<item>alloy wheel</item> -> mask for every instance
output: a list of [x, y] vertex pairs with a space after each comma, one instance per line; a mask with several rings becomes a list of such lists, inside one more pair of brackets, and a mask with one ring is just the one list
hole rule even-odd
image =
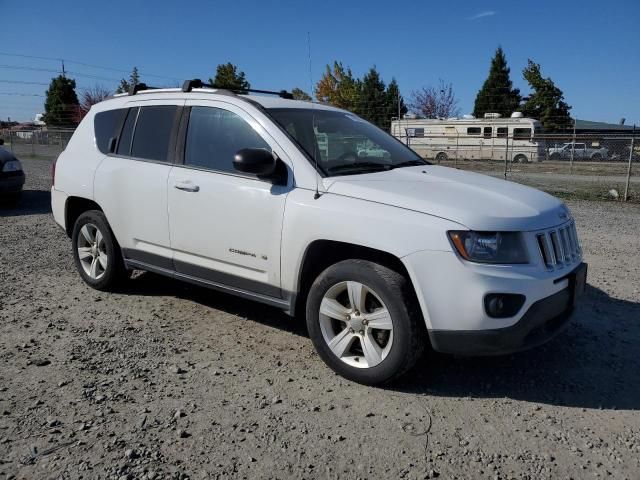
[[88, 223], [82, 226], [78, 235], [76, 246], [80, 263], [85, 273], [91, 278], [95, 280], [99, 279], [105, 274], [108, 264], [108, 257], [106, 249], [106, 245], [103, 234], [95, 224]]
[[353, 281], [343, 281], [329, 288], [322, 299], [319, 318], [322, 335], [330, 350], [343, 362], [353, 367], [362, 368], [371, 368], [381, 363], [389, 353], [393, 342], [393, 323], [390, 312], [379, 296], [369, 287], [359, 282]]

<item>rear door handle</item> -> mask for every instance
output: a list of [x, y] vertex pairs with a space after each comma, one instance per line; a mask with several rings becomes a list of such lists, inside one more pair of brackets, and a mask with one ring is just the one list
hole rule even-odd
[[183, 182], [178, 182], [174, 183], [174, 188], [184, 191], [189, 192], [197, 192], [201, 189], [200, 188], [199, 186], [189, 181], [181, 181]]

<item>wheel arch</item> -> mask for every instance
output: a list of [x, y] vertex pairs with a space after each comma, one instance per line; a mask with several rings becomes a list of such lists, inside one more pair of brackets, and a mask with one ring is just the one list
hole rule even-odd
[[381, 264], [402, 275], [407, 279], [416, 302], [418, 301], [415, 287], [407, 269], [401, 259], [394, 254], [373, 248], [351, 243], [333, 240], [319, 239], [310, 243], [305, 250], [298, 272], [297, 286], [292, 303], [292, 315], [297, 316], [303, 313], [310, 287], [319, 274], [331, 265], [344, 260], [353, 259], [366, 260]]
[[75, 223], [79, 216], [83, 213], [89, 210], [96, 210], [103, 211], [101, 207], [94, 201], [82, 197], [72, 196], [67, 198], [65, 205], [65, 230], [68, 236], [71, 237]]

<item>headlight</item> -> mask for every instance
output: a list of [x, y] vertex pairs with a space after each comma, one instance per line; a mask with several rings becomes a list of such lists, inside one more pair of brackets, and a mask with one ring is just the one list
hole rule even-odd
[[523, 240], [521, 234], [516, 232], [486, 232], [464, 231], [449, 231], [448, 234], [453, 246], [463, 259], [474, 262], [498, 264], [517, 264], [528, 263], [528, 258]]
[[5, 163], [2, 170], [4, 172], [8, 172], [21, 171], [22, 167], [19, 161], [17, 160], [13, 160]]

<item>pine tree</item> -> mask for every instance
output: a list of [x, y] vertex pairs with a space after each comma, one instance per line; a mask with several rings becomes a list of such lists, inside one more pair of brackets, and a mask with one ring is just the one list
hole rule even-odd
[[525, 103], [523, 107], [523, 112], [526, 116], [538, 119], [542, 124], [544, 130], [548, 132], [556, 132], [570, 129], [573, 123], [569, 112], [571, 108], [564, 100], [563, 93], [554, 83], [550, 78], [543, 78], [541, 73], [540, 66], [529, 59], [527, 67], [523, 71], [523, 75], [531, 87], [532, 91]]
[[380, 77], [380, 76], [374, 65], [362, 79], [362, 86], [358, 104], [358, 112], [362, 117], [381, 128], [389, 130], [390, 120], [389, 113], [390, 105], [384, 81]]
[[504, 117], [508, 117], [519, 108], [521, 98], [519, 90], [514, 88], [510, 79], [510, 70], [507, 65], [505, 54], [501, 47], [498, 47], [492, 60], [488, 77], [479, 91], [476, 97], [473, 114], [477, 117], [483, 117], [485, 113], [499, 113]]
[[131, 74], [130, 75], [129, 80], [124, 79], [124, 78], [120, 80], [120, 83], [116, 90], [116, 94], [126, 93], [130, 91], [131, 87], [140, 83], [139, 73], [137, 67], [134, 66]]
[[303, 90], [297, 87], [292, 89], [291, 93], [292, 93], [294, 99], [299, 100], [308, 101], [312, 101], [312, 97]]
[[76, 85], [75, 80], [67, 78], [64, 74], [52, 79], [49, 87], [46, 93], [44, 121], [48, 126], [59, 127], [71, 127], [78, 124], [80, 117], [80, 111], [78, 98], [75, 91]]
[[244, 71], [238, 71], [237, 67], [229, 62], [225, 64], [219, 64], [216, 69], [216, 74], [213, 79], [209, 79], [209, 83], [214, 86], [220, 88], [225, 88], [235, 90], [245, 90], [250, 88], [250, 84], [246, 79]]
[[[394, 77], [387, 87], [386, 94], [386, 112], [385, 123], [382, 128], [388, 131], [390, 130], [390, 124], [393, 117], [398, 117], [399, 113], [401, 119], [408, 111], [403, 98], [400, 93], [398, 84]], [[397, 107], [399, 103], [400, 108]]]

